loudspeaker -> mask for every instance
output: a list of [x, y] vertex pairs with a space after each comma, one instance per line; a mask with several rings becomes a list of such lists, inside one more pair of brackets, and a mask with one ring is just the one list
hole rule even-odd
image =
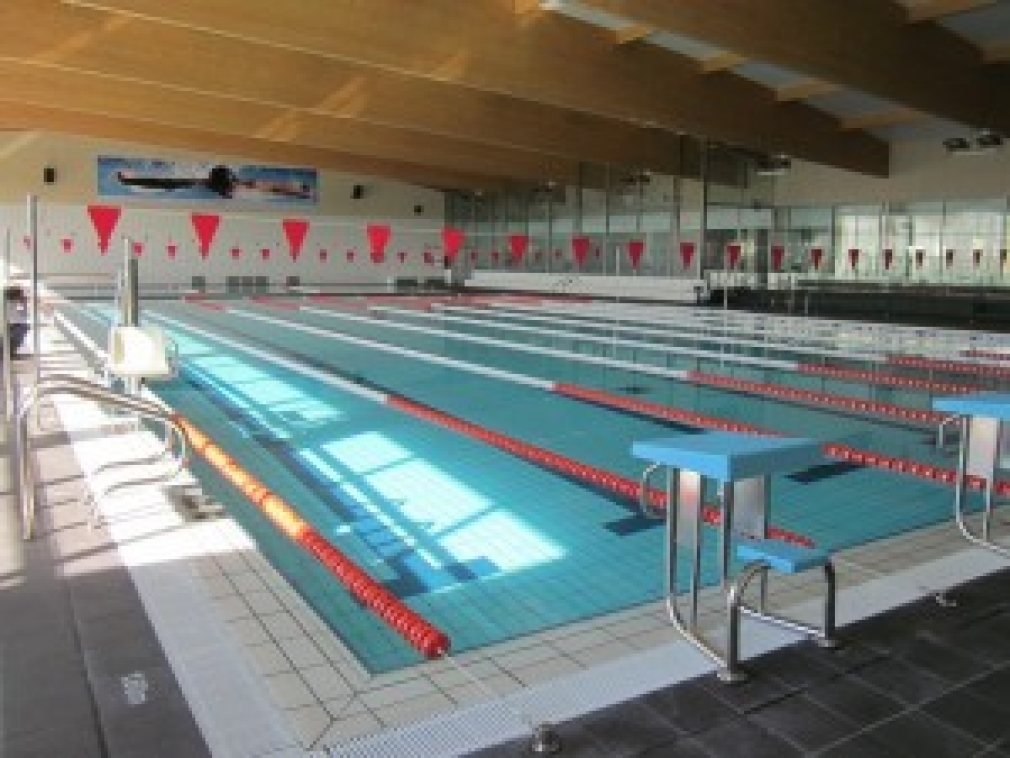
[[351, 198], [355, 200], [359, 200], [363, 198], [364, 194], [364, 186], [359, 184], [355, 184], [352, 188]]
[[51, 166], [46, 166], [43, 170], [43, 180], [45, 184], [54, 184], [56, 180], [56, 169]]
[[413, 211], [415, 215], [419, 215], [423, 213], [425, 208], [421, 205], [416, 205], [413, 207]]

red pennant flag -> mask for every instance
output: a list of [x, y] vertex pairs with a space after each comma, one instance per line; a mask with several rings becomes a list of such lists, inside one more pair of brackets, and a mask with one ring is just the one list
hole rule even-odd
[[[24, 234], [23, 239], [24, 246], [26, 250], [30, 248], [31, 244], [31, 238], [29, 235], [25, 235]], [[104, 250], [103, 253], [104, 255]]]
[[132, 241], [131, 250], [134, 257], [142, 257], [144, 249], [144, 243], [141, 241]]
[[541, 249], [537, 249], [534, 253], [534, 260], [536, 261], [540, 261], [543, 257], [543, 252]]
[[782, 245], [773, 245], [771, 248], [771, 257], [772, 267], [774, 271], [781, 271], [785, 250]]
[[680, 242], [679, 250], [683, 269], [688, 269], [691, 265], [695, 251], [695, 242]]
[[445, 254], [451, 264], [456, 258], [465, 239], [465, 233], [460, 229], [449, 227], [442, 229], [442, 237]]
[[848, 255], [850, 264], [850, 268], [856, 269], [858, 261], [860, 254], [860, 250], [857, 248], [853, 248], [848, 250]]
[[385, 257], [385, 251], [391, 236], [391, 227], [387, 224], [369, 224], [366, 228], [367, 235], [370, 247], [370, 256], [373, 263], [380, 263], [384, 261]]
[[241, 249], [236, 246], [231, 248], [230, 253], [232, 259], [239, 259], [241, 256]]
[[212, 244], [220, 223], [220, 216], [216, 214], [211, 214], [193, 213], [191, 216], [191, 222], [195, 230], [199, 246], [199, 251], [202, 258], [207, 259]]
[[555, 258], [559, 258], [563, 255], [560, 249], [555, 249], [554, 252], [554, 256]]
[[577, 264], [581, 267], [585, 263], [590, 247], [590, 238], [583, 236], [577, 236], [572, 238], [571, 243], [574, 258]]
[[[107, 254], [113, 233], [121, 215], [121, 208], [114, 206], [88, 205], [87, 210], [99, 240], [99, 249], [102, 255]], [[30, 245], [30, 239], [26, 237], [26, 247]]]
[[885, 270], [890, 270], [893, 260], [893, 250], [889, 248], [883, 250], [883, 257]]
[[529, 236], [522, 234], [514, 234], [507, 237], [513, 263], [518, 264], [523, 258], [528, 248], [529, 242]]
[[491, 258], [494, 263], [497, 263], [499, 258], [499, 250], [495, 249], [491, 251]]
[[61, 239], [61, 243], [62, 249], [65, 254], [70, 254], [73, 249], [73, 238], [66, 237]]
[[297, 260], [299, 256], [309, 228], [309, 222], [301, 219], [284, 219], [282, 222], [282, 227], [289, 246], [290, 255], [292, 260]]
[[423, 254], [423, 260], [426, 265], [430, 266], [434, 266], [434, 256], [432, 252], [426, 249]]
[[320, 249], [318, 253], [319, 259], [322, 262], [326, 262], [328, 259], [328, 251], [325, 249]]
[[973, 264], [976, 269], [980, 266], [981, 260], [983, 253], [983, 249], [973, 249]]
[[266, 260], [270, 259], [271, 255], [271, 250], [268, 248], [261, 248], [260, 254], [262, 260]]
[[601, 251], [599, 247], [594, 247], [593, 251], [595, 259], [596, 258], [600, 258], [601, 255]]
[[345, 254], [346, 260], [350, 262], [354, 262], [356, 251], [351, 249], [347, 249]]
[[924, 256], [924, 251], [921, 249], [916, 249], [915, 254], [915, 258], [916, 268], [921, 268], [923, 262]]
[[947, 268], [951, 268], [953, 264], [955, 252], [954, 249], [947, 249], [945, 252], [945, 263]]
[[822, 261], [823, 255], [823, 249], [818, 247], [819, 248], [811, 248], [810, 253], [811, 259], [815, 270], [819, 270]]
[[633, 268], [637, 270], [645, 250], [645, 244], [643, 240], [631, 240], [628, 244], [628, 252]]
[[738, 262], [739, 262], [742, 252], [742, 246], [738, 243], [729, 243], [726, 248], [728, 262], [727, 265], [729, 270], [735, 269]]
[[470, 254], [470, 258], [472, 262], [476, 262], [478, 259], [478, 255], [479, 255], [477, 250], [472, 250]]
[[397, 255], [398, 255], [399, 262], [402, 264], [404, 263], [407, 257], [407, 253], [404, 251], [399, 251]]
[[174, 242], [170, 241], [166, 247], [168, 258], [174, 260], [176, 256], [178, 250], [178, 246]]

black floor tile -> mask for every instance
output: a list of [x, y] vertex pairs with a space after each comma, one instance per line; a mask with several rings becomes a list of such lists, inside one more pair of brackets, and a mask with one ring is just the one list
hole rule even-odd
[[948, 683], [919, 668], [893, 657], [889, 657], [871, 664], [856, 671], [851, 675], [908, 704], [913, 705], [937, 697], [952, 687]]
[[[739, 712], [744, 713], [754, 710], [784, 697], [796, 691], [769, 673], [753, 675], [745, 681], [733, 684], [722, 683], [714, 674], [698, 680], [707, 689], [718, 698], [732, 706]], [[750, 667], [745, 664], [744, 668], [750, 673]]]
[[681, 735], [681, 731], [670, 721], [660, 715], [654, 710], [640, 703], [633, 701], [612, 706], [576, 719], [572, 723], [588, 732], [604, 749], [608, 755], [615, 758], [633, 755], [645, 748], [673, 741]]
[[[944, 723], [959, 729], [984, 742], [991, 743], [1010, 735], [1010, 711], [995, 707], [988, 701], [980, 699], [964, 689], [957, 689], [924, 706], [923, 710]], [[1010, 703], [1006, 703], [1007, 708], [1010, 708]]]
[[959, 629], [951, 638], [951, 643], [969, 655], [992, 664], [997, 664], [1010, 662], [1010, 644], [1006, 644], [1010, 637], [1010, 614], [1000, 613]]
[[905, 706], [899, 701], [871, 687], [867, 684], [853, 677], [844, 677], [814, 688], [805, 693], [807, 697], [828, 709], [865, 727], [884, 719], [892, 717], [904, 710]]
[[817, 758], [893, 758], [906, 754], [900, 753], [895, 753], [891, 748], [866, 734], [861, 732], [819, 753]]
[[[996, 669], [967, 685], [967, 690], [973, 695], [989, 702], [995, 707], [1003, 709], [1010, 709], [1010, 667], [995, 668]], [[1010, 646], [1010, 638], [1006, 642]]]
[[712, 754], [705, 750], [703, 745], [693, 738], [683, 738], [673, 741], [654, 746], [635, 754], [632, 758], [714, 758]]
[[863, 644], [857, 639], [846, 633], [842, 647], [831, 650], [817, 649], [818, 661], [824, 664], [835, 668], [841, 672], [850, 672], [863, 667], [881, 659], [885, 654], [879, 650]]
[[[613, 758], [596, 741], [591, 735], [579, 726], [569, 723], [559, 725], [558, 729], [562, 742], [562, 751], [559, 755], [565, 758]], [[490, 747], [470, 753], [468, 758], [520, 758], [531, 755], [529, 737], [524, 737], [499, 745]]]
[[984, 744], [959, 731], [950, 728], [921, 711], [912, 711], [872, 728], [868, 732], [869, 737], [882, 743], [892, 750], [897, 755], [913, 756], [917, 758], [966, 758], [974, 755], [984, 748]]
[[737, 712], [728, 704], [713, 695], [696, 681], [691, 681], [651, 693], [645, 696], [644, 703], [683, 733], [692, 734], [705, 731], [719, 724], [737, 717]]
[[959, 683], [984, 673], [987, 667], [984, 663], [960, 652], [955, 648], [925, 639], [919, 638], [900, 650], [898, 655], [900, 659], [951, 683]]
[[750, 714], [748, 718], [766, 730], [783, 738], [805, 750], [815, 750], [823, 748], [842, 739], [857, 726], [851, 721], [828, 710], [802, 695], [796, 695], [771, 704]]
[[697, 736], [698, 742], [710, 753], [721, 758], [789, 758], [793, 756], [801, 756], [802, 752], [787, 742], [745, 719], [736, 719]]
[[94, 728], [61, 727], [50, 723], [40, 731], [4, 733], [0, 741], [0, 754], [5, 758], [55, 758], [59, 756], [73, 756], [73, 758], [109, 758], [98, 738]]
[[758, 677], [770, 676], [779, 681], [792, 690], [801, 690], [834, 678], [840, 675], [840, 669], [829, 660], [836, 652], [820, 648], [812, 643], [801, 643], [768, 653], [747, 662], [747, 669]]

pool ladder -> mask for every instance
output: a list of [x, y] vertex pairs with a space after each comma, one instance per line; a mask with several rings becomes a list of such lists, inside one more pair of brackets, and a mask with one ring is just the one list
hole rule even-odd
[[[44, 378], [30, 390], [17, 416], [15, 443], [16, 447], [19, 499], [22, 515], [22, 535], [25, 540], [32, 539], [35, 533], [36, 511], [36, 484], [31, 463], [32, 453], [29, 424], [32, 411], [44, 397], [59, 394], [71, 395], [129, 411], [140, 416], [163, 423], [166, 429], [164, 449], [158, 453], [143, 459], [117, 464], [105, 464], [100, 471], [119, 465], [149, 465], [163, 459], [166, 452], [175, 452], [170, 467], [159, 476], [132, 482], [122, 482], [106, 488], [99, 496], [92, 496], [91, 525], [98, 523], [98, 503], [113, 490], [126, 486], [171, 480], [181, 471], [186, 461], [186, 447], [184, 430], [170, 413], [155, 402], [115, 392], [95, 383], [74, 376], [55, 374]], [[173, 444], [178, 440], [178, 448]]]
[[947, 446], [947, 429], [951, 424], [955, 424], [960, 417], [956, 414], [951, 414], [945, 417], [938, 423], [936, 445], [937, 449], [942, 451]]

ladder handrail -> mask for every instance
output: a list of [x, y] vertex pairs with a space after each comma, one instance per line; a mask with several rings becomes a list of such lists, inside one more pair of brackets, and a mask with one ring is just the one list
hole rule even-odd
[[175, 416], [156, 403], [149, 400], [117, 393], [104, 387], [72, 375], [56, 374], [42, 378], [28, 393], [18, 414], [18, 422], [16, 426], [16, 452], [18, 461], [19, 497], [22, 514], [22, 534], [25, 541], [34, 537], [36, 502], [34, 472], [31, 465], [31, 445], [29, 422], [31, 411], [42, 398], [56, 394], [68, 394], [125, 409], [146, 417], [162, 421], [168, 426], [172, 427], [179, 437], [185, 439], [185, 432]]

